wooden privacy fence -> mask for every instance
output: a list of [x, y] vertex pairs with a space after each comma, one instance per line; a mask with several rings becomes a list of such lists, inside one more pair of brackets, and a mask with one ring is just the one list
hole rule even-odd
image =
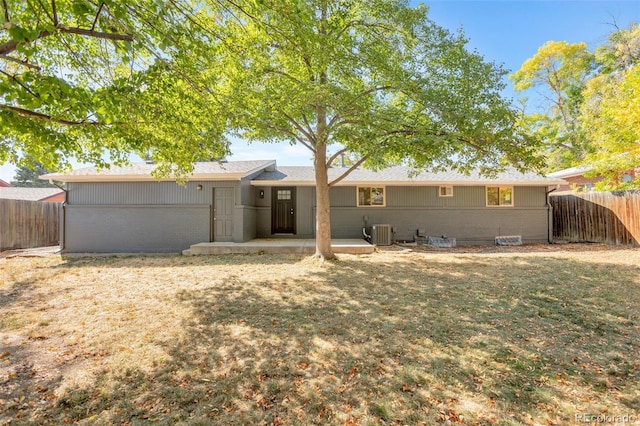
[[61, 203], [31, 201], [0, 199], [0, 250], [27, 248], [56, 245], [59, 243], [59, 218], [62, 207]]
[[566, 240], [572, 242], [594, 242], [619, 245], [640, 246], [640, 191], [628, 191], [624, 192], [609, 192], [563, 195], [550, 195], [550, 202], [553, 208], [553, 235], [555, 240]]

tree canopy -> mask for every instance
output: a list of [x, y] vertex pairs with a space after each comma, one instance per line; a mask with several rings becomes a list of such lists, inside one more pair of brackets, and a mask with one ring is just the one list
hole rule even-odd
[[594, 65], [594, 55], [588, 51], [586, 43], [573, 43], [550, 41], [539, 48], [535, 55], [526, 61], [519, 70], [510, 76], [517, 91], [524, 91], [531, 88], [537, 89], [547, 105], [546, 112], [529, 115], [528, 119], [533, 132], [539, 137], [547, 141], [547, 157], [549, 165], [553, 168], [567, 168], [574, 162], [585, 158], [588, 148], [578, 122], [584, 84]]
[[39, 176], [52, 172], [52, 170], [47, 169], [37, 162], [28, 166], [22, 166], [17, 169], [14, 178], [11, 182], [11, 185], [15, 187], [26, 187], [39, 188], [54, 187], [49, 182], [39, 179]]
[[[317, 255], [331, 258], [330, 240], [329, 189], [357, 167], [364, 165], [375, 168], [405, 161], [416, 167], [444, 167], [468, 170], [474, 166], [494, 171], [510, 163], [522, 168], [536, 161], [532, 142], [519, 134], [518, 113], [499, 93], [504, 86], [502, 67], [485, 61], [481, 55], [467, 50], [464, 35], [450, 33], [429, 20], [426, 6], [412, 8], [404, 1], [377, 0], [357, 2], [308, 0], [289, 3], [276, 1], [244, 2], [220, 20], [220, 28], [231, 47], [221, 46], [217, 93], [222, 93], [233, 118], [233, 128], [238, 135], [252, 141], [278, 142], [283, 140], [304, 145], [313, 153], [316, 176], [317, 217], [316, 230]], [[342, 153], [349, 153], [353, 165], [334, 181], [328, 181], [327, 170]]]
[[[286, 142], [305, 146], [313, 153], [316, 178], [316, 255], [331, 259], [329, 189], [358, 166], [379, 168], [403, 162], [419, 168], [450, 168], [466, 171], [479, 166], [486, 174], [510, 164], [521, 169], [538, 163], [536, 139], [522, 133], [520, 113], [501, 95], [505, 70], [468, 49], [463, 33], [450, 33], [429, 19], [426, 6], [410, 7], [406, 0], [299, 0], [288, 2], [272, 0], [247, 1], [149, 0], [91, 2], [55, 0], [47, 7], [38, 2], [5, 2], [5, 26], [0, 43], [0, 61], [4, 64], [2, 85], [7, 91], [0, 108], [0, 124], [5, 131], [0, 148], [0, 160], [16, 160], [19, 151], [51, 162], [70, 155], [94, 162], [101, 162], [104, 149], [119, 160], [127, 151], [150, 152], [162, 172], [188, 170], [190, 162], [203, 157], [220, 157], [227, 148], [225, 136], [232, 135], [258, 142]], [[334, 181], [328, 181], [328, 169], [341, 154], [349, 155], [352, 166]]]
[[540, 87], [544, 93], [553, 95], [545, 97], [546, 111], [531, 114], [526, 118], [531, 133], [545, 141], [543, 150], [548, 160], [549, 170], [575, 166], [590, 166], [593, 170], [591, 174], [604, 176], [605, 180], [598, 187], [602, 189], [640, 188], [640, 179], [628, 181], [622, 177], [640, 165], [640, 65], [640, 26], [632, 24], [626, 29], [616, 28], [609, 36], [607, 42], [590, 52], [585, 43], [548, 42], [511, 77], [517, 90], [524, 91], [533, 87]]
[[126, 160], [130, 153], [148, 154], [162, 163], [188, 164], [199, 156], [220, 157], [226, 153], [228, 145], [222, 135], [224, 119], [216, 120], [218, 106], [205, 88], [201, 65], [205, 58], [202, 53], [211, 40], [206, 31], [212, 14], [203, 4], [196, 7], [188, 1], [170, 2], [150, 0], [119, 1], [55, 0], [48, 2], [13, 0], [3, 0], [1, 4], [3, 23], [0, 40], [0, 164], [8, 161], [20, 165], [32, 158], [49, 168], [64, 166], [70, 159], [102, 165]]

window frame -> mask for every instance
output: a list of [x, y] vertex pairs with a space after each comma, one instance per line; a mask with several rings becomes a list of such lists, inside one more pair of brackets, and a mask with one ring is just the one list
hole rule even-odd
[[[386, 186], [383, 185], [379, 186], [356, 186], [356, 207], [372, 207], [377, 208], [382, 207], [386, 207]], [[375, 189], [382, 189], [382, 204], [360, 204], [360, 199], [359, 195], [361, 189], [368, 189], [370, 190]], [[369, 194], [371, 200], [371, 194]]]
[[[447, 198], [453, 197], [454, 195], [453, 185], [441, 185], [439, 186], [438, 187], [438, 197]], [[442, 194], [442, 188], [446, 189], [444, 194]], [[448, 193], [450, 188], [450, 192], [448, 195], [447, 191]]]
[[[513, 185], [486, 185], [485, 188], [485, 199], [486, 207], [497, 208], [510, 208], [514, 207], [515, 203], [515, 193]], [[489, 204], [489, 188], [498, 188], [498, 204]], [[502, 198], [501, 194], [503, 189], [509, 189], [511, 193], [511, 204], [502, 204]]]

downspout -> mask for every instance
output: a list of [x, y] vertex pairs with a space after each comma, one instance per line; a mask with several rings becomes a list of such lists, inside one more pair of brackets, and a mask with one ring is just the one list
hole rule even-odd
[[557, 187], [552, 189], [545, 192], [547, 212], [547, 234], [548, 244], [552, 244], [553, 242], [552, 227], [552, 207], [549, 201], [549, 195], [553, 192], [557, 190], [558, 189]]
[[50, 179], [49, 182], [52, 185], [56, 186], [64, 192], [64, 200], [62, 204], [62, 211], [60, 223], [60, 253], [64, 252], [65, 247], [66, 223], [66, 207], [68, 204], [68, 190], [57, 183]]

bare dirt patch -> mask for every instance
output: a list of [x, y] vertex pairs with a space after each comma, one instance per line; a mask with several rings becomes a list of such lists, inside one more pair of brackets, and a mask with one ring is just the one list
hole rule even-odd
[[435, 424], [568, 424], [580, 413], [640, 415], [640, 251], [592, 245], [533, 246], [438, 249], [393, 246], [370, 255], [345, 255], [322, 266], [306, 257], [278, 255], [195, 257], [16, 258], [0, 259], [0, 424], [118, 423], [249, 424]]

